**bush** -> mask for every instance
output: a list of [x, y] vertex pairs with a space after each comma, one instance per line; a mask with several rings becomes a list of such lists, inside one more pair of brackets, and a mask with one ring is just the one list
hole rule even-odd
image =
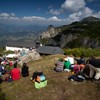
[[70, 55], [79, 56], [83, 55], [85, 57], [95, 56], [98, 57], [100, 56], [100, 49], [96, 49], [84, 48], [75, 48], [73, 49], [64, 49], [65, 54]]

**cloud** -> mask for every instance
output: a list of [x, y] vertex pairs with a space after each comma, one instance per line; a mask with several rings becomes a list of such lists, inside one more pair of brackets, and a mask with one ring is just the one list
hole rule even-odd
[[32, 21], [36, 20], [41, 21], [45, 21], [47, 19], [43, 17], [33, 16], [29, 16], [27, 17], [25, 16], [21, 18], [22, 20], [27, 21]]
[[6, 13], [2, 13], [1, 12], [0, 17], [9, 17], [11, 15]]
[[8, 18], [8, 20], [15, 21], [19, 21], [21, 19], [17, 17], [12, 17], [12, 16]]
[[15, 14], [13, 13], [11, 13], [11, 16], [15, 16]]
[[67, 18], [63, 19], [58, 18], [57, 16], [53, 16], [49, 18], [42, 17], [38, 16], [26, 16], [19, 18], [21, 17], [17, 17], [14, 13], [9, 14], [7, 13], [1, 13], [0, 16], [0, 23], [5, 23], [6, 25], [6, 23], [10, 24], [25, 25], [35, 24], [36, 25], [49, 25], [51, 24], [56, 26], [65, 25], [69, 24], [75, 21], [78, 21], [84, 18], [84, 17], [93, 16], [99, 18], [100, 18], [100, 11], [96, 12], [93, 10], [87, 7], [85, 7], [79, 11], [77, 11], [73, 13], [70, 14]]
[[0, 13], [0, 17], [6, 17], [15, 16], [15, 14], [13, 13], [10, 14], [6, 13]]
[[78, 21], [84, 18], [85, 17], [92, 16], [94, 11], [87, 7], [82, 10], [69, 15], [69, 18], [73, 21]]
[[19, 25], [17, 24], [22, 25], [27, 25], [31, 24], [42, 25], [47, 25], [51, 24], [55, 25], [59, 24], [57, 25], [62, 25], [64, 23], [63, 19], [59, 19], [59, 18], [55, 16], [48, 18], [36, 16], [25, 16], [20, 18], [18, 17], [13, 13], [10, 14], [6, 13], [1, 13], [0, 16], [0, 24], [1, 22], [7, 24], [5, 23], [13, 24], [11, 23], [15, 24]]
[[83, 8], [84, 8], [86, 4], [84, 0], [67, 0], [61, 5], [61, 9], [62, 8], [66, 10], [74, 11], [78, 11]]
[[50, 21], [54, 21], [58, 22], [62, 20], [60, 19], [55, 16], [52, 17], [47, 20]]
[[100, 18], [100, 11], [99, 11], [93, 14], [95, 15], [92, 16], [99, 18]]
[[68, 11], [69, 12], [75, 12], [80, 10], [84, 8], [85, 8], [86, 4], [84, 0], [66, 0], [62, 5], [61, 3], [61, 8], [57, 9], [55, 9], [51, 8], [49, 12], [50, 14], [57, 15], [63, 14], [63, 13]]
[[63, 13], [63, 9], [56, 10], [52, 9], [49, 11], [51, 14], [58, 15], [60, 14]]

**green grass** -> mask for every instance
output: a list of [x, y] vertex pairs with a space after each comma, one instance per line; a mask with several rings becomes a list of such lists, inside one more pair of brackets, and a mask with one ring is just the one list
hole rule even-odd
[[[20, 80], [11, 82], [5, 82], [1, 84], [2, 92], [6, 94], [6, 96], [7, 100], [92, 100], [99, 100], [100, 94], [100, 90], [98, 90], [97, 84], [93, 83], [89, 81], [85, 81], [80, 83], [70, 81], [67, 79], [70, 74], [71, 76], [71, 73], [63, 72], [57, 73], [53, 71], [54, 67], [55, 67], [54, 63], [60, 58], [64, 56], [62, 55], [49, 55], [51, 56], [47, 56], [42, 59], [32, 62], [30, 62], [28, 63], [29, 69], [30, 74], [29, 77], [23, 78], [22, 76]], [[46, 87], [39, 89], [35, 89], [34, 85], [35, 84], [30, 81], [30, 77], [33, 75], [31, 74], [35, 71], [43, 71], [46, 76], [46, 77], [48, 81], [48, 85]], [[21, 69], [21, 66], [20, 67]]]

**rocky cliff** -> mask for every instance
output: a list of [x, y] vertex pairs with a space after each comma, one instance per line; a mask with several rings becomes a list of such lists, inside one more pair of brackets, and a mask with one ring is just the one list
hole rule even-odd
[[54, 28], [54, 26], [53, 25], [49, 25], [46, 31], [42, 32], [40, 37], [43, 39], [44, 38], [51, 38], [57, 35], [60, 31], [60, 29], [56, 28], [58, 29]]
[[60, 27], [54, 28], [55, 27], [51, 28], [42, 34], [42, 39], [48, 37], [49, 37], [49, 39], [46, 43], [45, 45], [52, 46], [58, 46], [64, 48], [73, 48], [80, 47], [95, 48], [100, 48], [100, 19], [93, 17], [89, 17], [85, 18], [82, 20], [78, 22], [73, 22], [73, 23], [69, 25], [65, 25]]

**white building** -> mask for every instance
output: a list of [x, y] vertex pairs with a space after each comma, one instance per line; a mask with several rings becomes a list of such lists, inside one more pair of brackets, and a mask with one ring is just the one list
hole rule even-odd
[[[10, 51], [8, 50], [13, 51], [20, 51], [18, 50], [22, 51], [24, 47], [25, 50], [29, 50], [30, 48], [34, 48], [38, 47], [39, 46], [39, 43], [32, 41], [34, 42], [26, 41], [9, 41], [8, 43], [7, 41], [6, 47], [6, 51]], [[37, 45], [38, 45], [38, 46], [37, 46]]]

